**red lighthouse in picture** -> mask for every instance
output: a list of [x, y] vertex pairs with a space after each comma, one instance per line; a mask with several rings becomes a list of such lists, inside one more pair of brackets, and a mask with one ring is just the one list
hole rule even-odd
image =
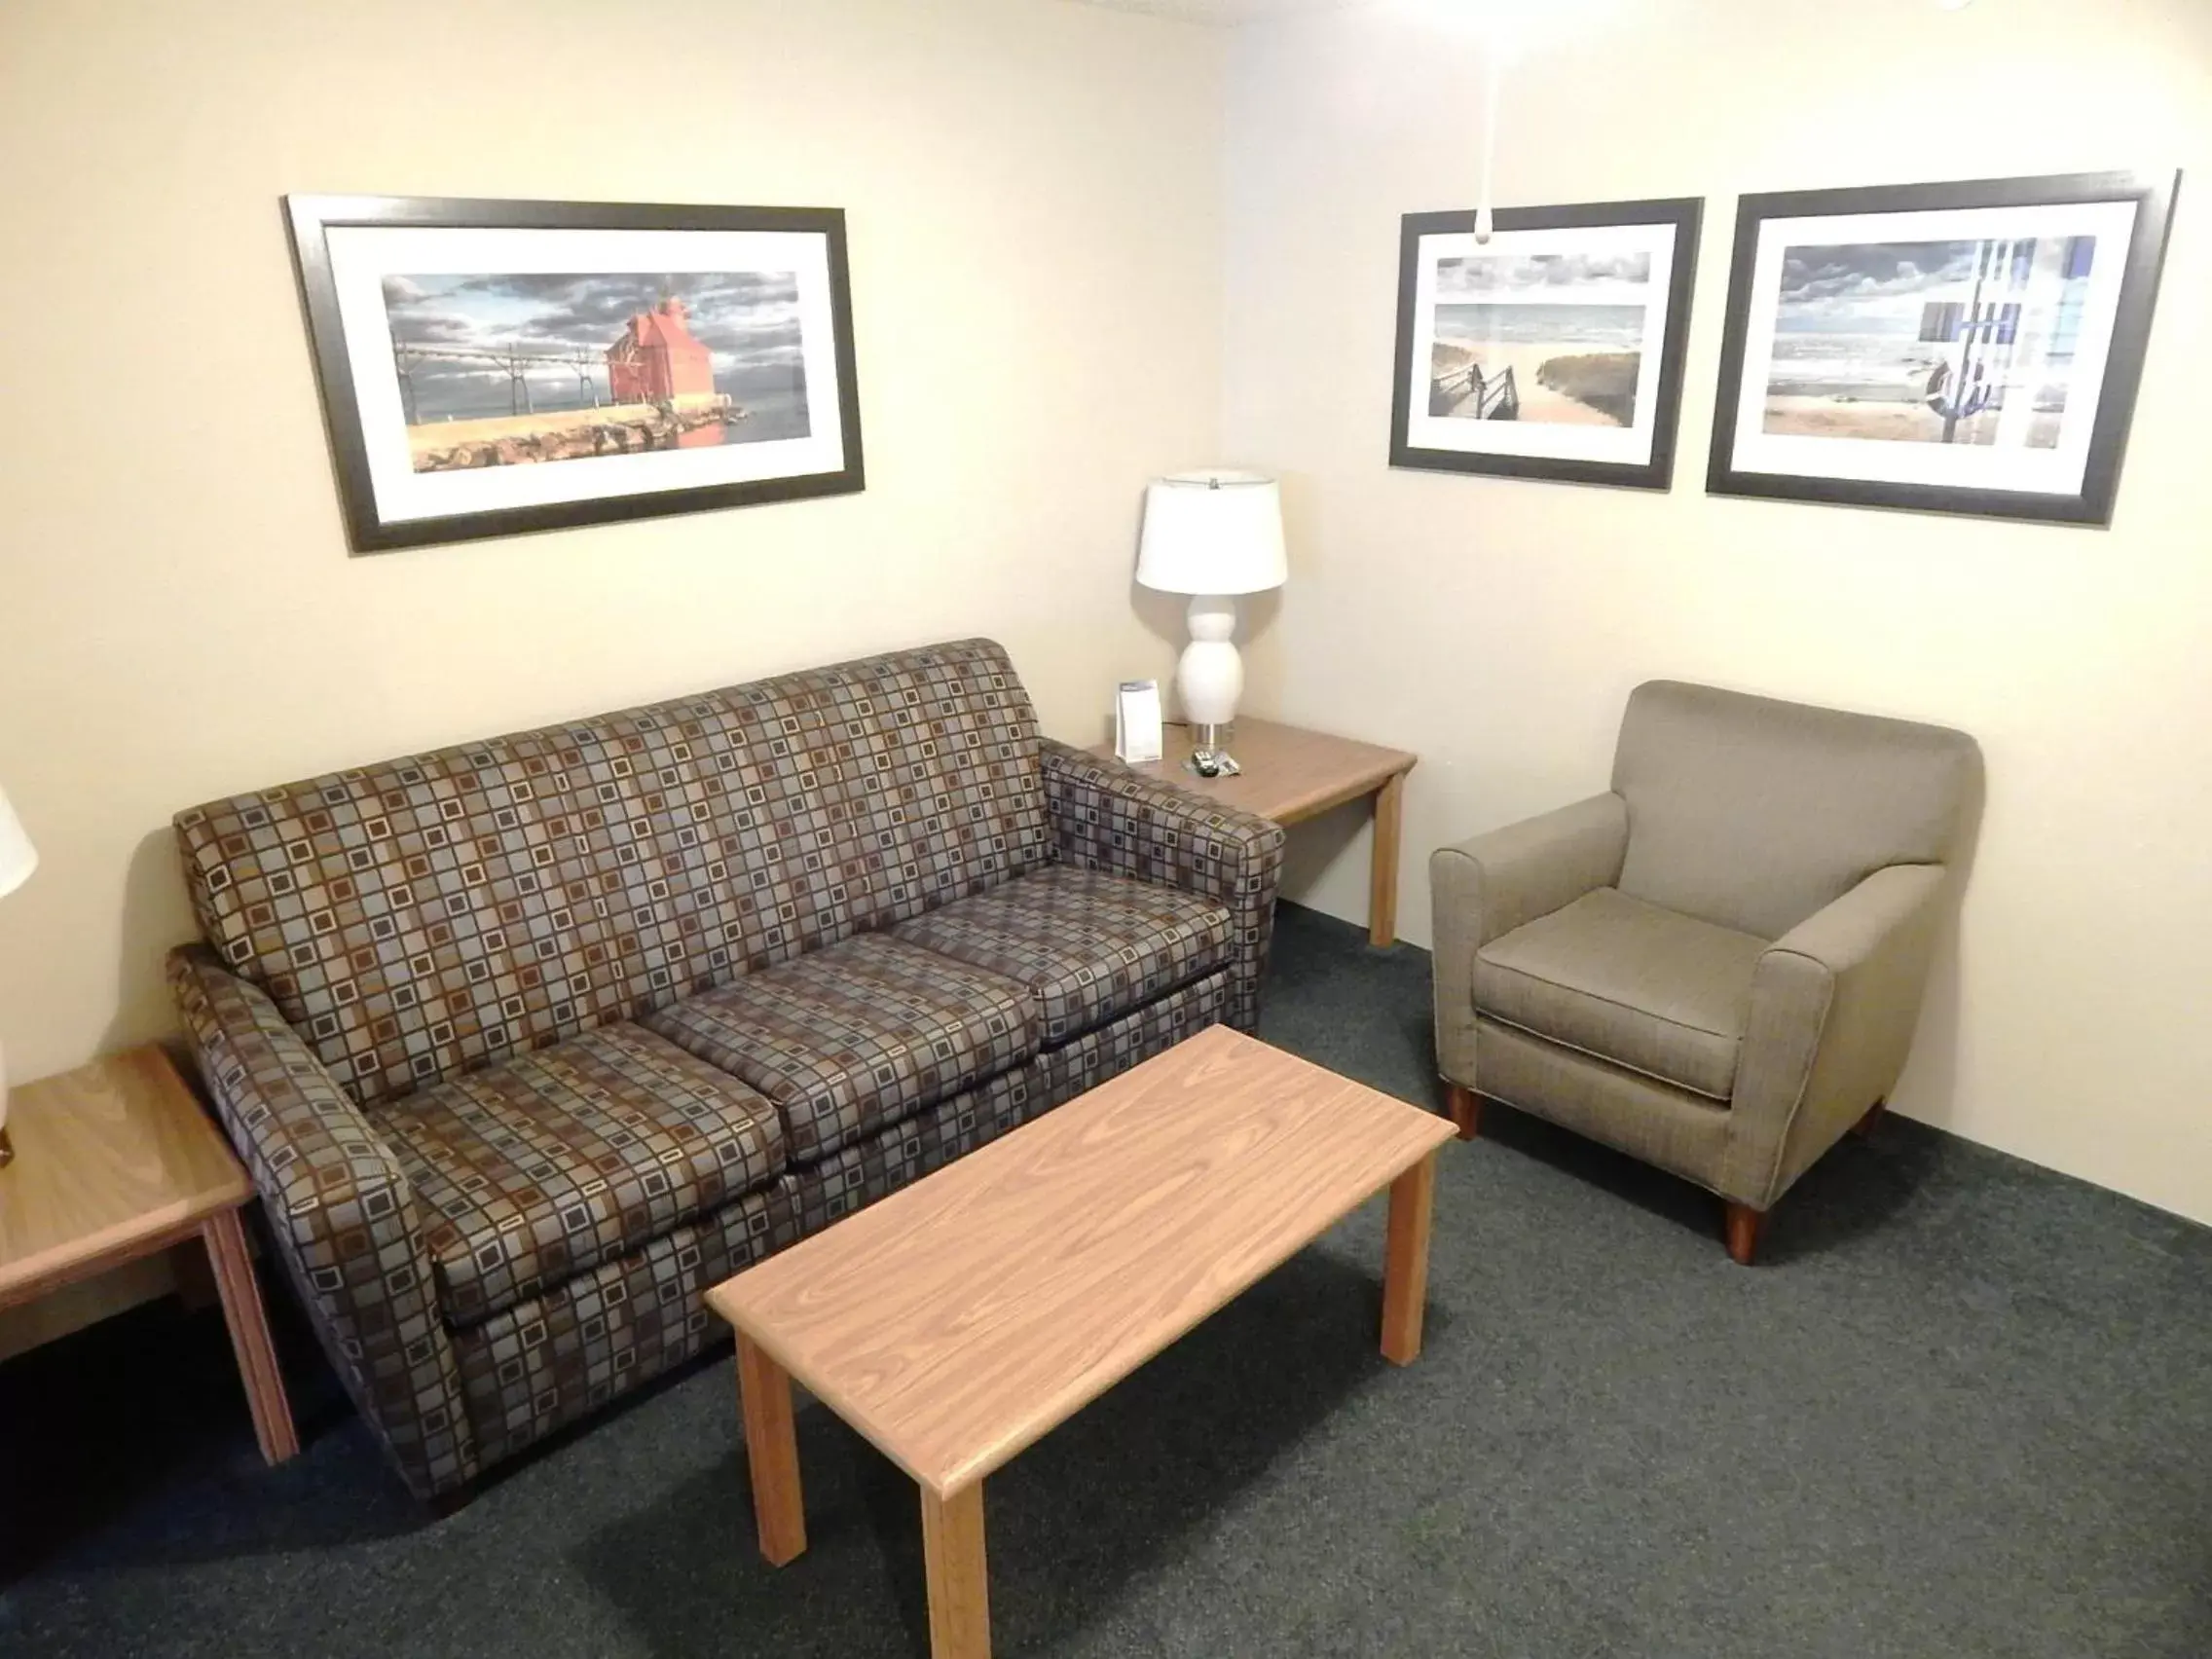
[[614, 403], [691, 403], [715, 398], [712, 353], [689, 332], [685, 302], [672, 295], [651, 310], [631, 315], [624, 333], [606, 352], [610, 391]]

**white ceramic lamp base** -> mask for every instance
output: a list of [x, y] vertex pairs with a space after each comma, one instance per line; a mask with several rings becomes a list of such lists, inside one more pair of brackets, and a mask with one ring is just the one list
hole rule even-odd
[[1219, 729], [1233, 723], [1243, 687], [1244, 676], [1240, 655], [1234, 641], [1237, 617], [1236, 601], [1230, 596], [1195, 596], [1186, 610], [1190, 640], [1179, 661], [1176, 683], [1184, 719], [1194, 727], [1194, 741], [1200, 750], [1219, 751]]

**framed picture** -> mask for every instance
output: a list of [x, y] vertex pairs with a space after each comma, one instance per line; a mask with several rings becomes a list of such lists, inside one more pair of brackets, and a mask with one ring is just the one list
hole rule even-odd
[[1696, 199], [1499, 210], [1490, 241], [1478, 244], [1471, 211], [1407, 215], [1402, 230], [1391, 465], [1665, 490], [1671, 483], [1702, 203]]
[[1740, 206], [1708, 490], [1715, 493], [2102, 525], [2109, 523], [2148, 338], [2179, 176], [2113, 173], [1744, 197]]
[[843, 212], [837, 210], [296, 196], [284, 201], [350, 539], [355, 553], [854, 491], [865, 488]]

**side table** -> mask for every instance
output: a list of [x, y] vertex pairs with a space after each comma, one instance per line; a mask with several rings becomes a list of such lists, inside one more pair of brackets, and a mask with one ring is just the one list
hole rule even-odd
[[[1371, 871], [1370, 938], [1373, 944], [1385, 947], [1395, 941], [1403, 783], [1419, 757], [1412, 754], [1252, 718], [1239, 718], [1230, 729], [1229, 748], [1243, 770], [1237, 775], [1206, 780], [1185, 766], [1193, 748], [1189, 727], [1178, 722], [1167, 725], [1163, 760], [1131, 768], [1213, 801], [1248, 811], [1288, 827], [1353, 800], [1372, 795], [1374, 827]], [[1112, 743], [1093, 746], [1091, 753], [1112, 758]]]
[[14, 1089], [9, 1100], [8, 1128], [18, 1156], [0, 1170], [0, 1309], [30, 1302], [55, 1290], [199, 1235], [207, 1249], [263, 1457], [273, 1464], [296, 1455], [298, 1442], [240, 1221], [240, 1208], [254, 1197], [247, 1175], [163, 1051], [151, 1045]]

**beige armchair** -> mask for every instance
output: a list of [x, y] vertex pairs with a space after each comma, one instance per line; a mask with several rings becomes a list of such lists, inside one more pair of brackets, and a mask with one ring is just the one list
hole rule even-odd
[[1462, 1139], [1476, 1135], [1483, 1095], [1530, 1112], [1704, 1185], [1724, 1199], [1729, 1253], [1749, 1265], [1770, 1207], [1848, 1128], [1870, 1126], [1900, 1072], [1914, 1030], [1933, 949], [1981, 784], [1981, 756], [1972, 738], [1951, 729], [1790, 704], [1680, 682], [1651, 682], [1630, 696], [1608, 793], [1432, 855], [1437, 1057]]

